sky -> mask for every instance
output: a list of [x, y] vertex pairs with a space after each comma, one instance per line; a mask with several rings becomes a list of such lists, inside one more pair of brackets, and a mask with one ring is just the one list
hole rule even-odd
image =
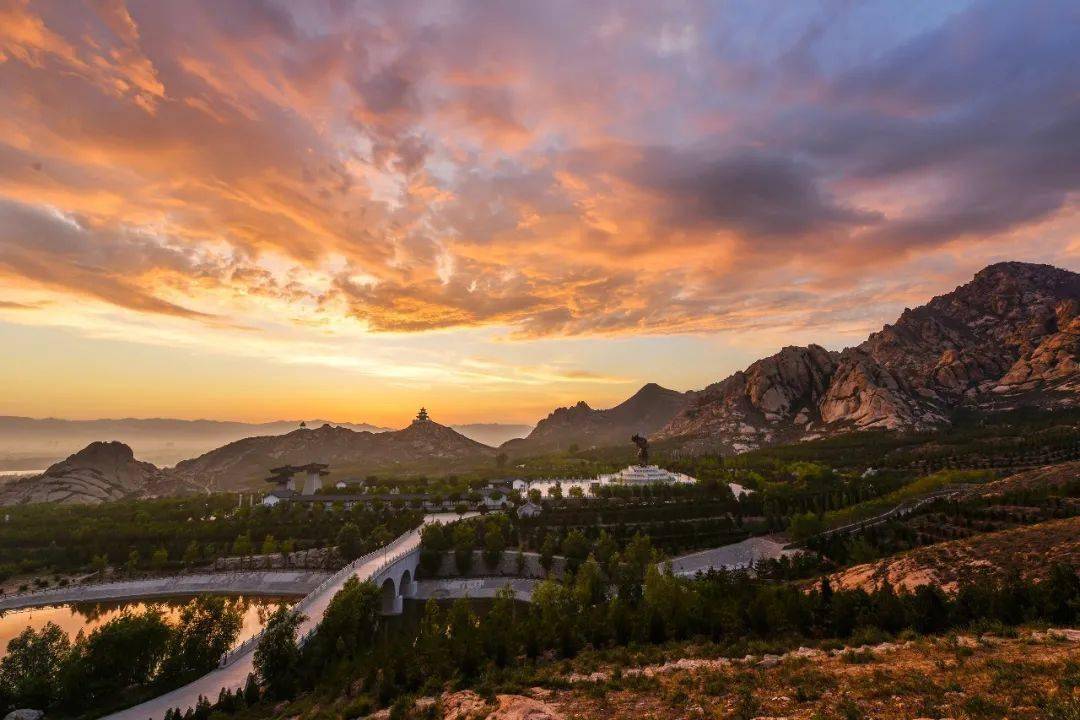
[[389, 2], [0, 0], [0, 414], [81, 418], [130, 416], [262, 420], [313, 417], [401, 426], [424, 404], [440, 422], [534, 422], [555, 407], [584, 399], [594, 407], [613, 406], [650, 380], [679, 390], [698, 389], [790, 344], [854, 345], [908, 308], [950, 290], [993, 261], [1024, 260], [1080, 270], [1080, 6], [1071, 1], [739, 2], [396, 0]]

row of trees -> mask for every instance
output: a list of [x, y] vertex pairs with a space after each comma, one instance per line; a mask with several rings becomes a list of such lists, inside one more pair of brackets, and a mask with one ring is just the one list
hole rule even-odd
[[387, 705], [404, 693], [436, 694], [448, 684], [494, 683], [545, 657], [569, 657], [584, 649], [700, 638], [733, 645], [751, 639], [847, 638], [857, 633], [937, 632], [983, 620], [1009, 624], [1035, 620], [1069, 623], [1080, 620], [1080, 580], [1072, 568], [1057, 566], [1048, 580], [1037, 584], [1016, 578], [1003, 581], [983, 580], [962, 585], [953, 597], [925, 585], [912, 592], [897, 592], [887, 584], [872, 593], [861, 590], [834, 591], [827, 581], [810, 591], [739, 574], [716, 573], [696, 578], [680, 578], [659, 569], [647, 540], [641, 538], [603, 567], [593, 556], [561, 581], [547, 579], [536, 588], [528, 607], [514, 601], [509, 590], [500, 594], [484, 614], [477, 614], [468, 601], [458, 601], [448, 608], [429, 601], [419, 625], [406, 636], [379, 632], [378, 591], [372, 584], [353, 583], [301, 653], [292, 639], [295, 622], [286, 613], [274, 619], [282, 631], [268, 634], [267, 649], [260, 648], [259, 672], [273, 698], [282, 699], [304, 689], [360, 678], [374, 705]]
[[20, 707], [40, 708], [62, 716], [101, 715], [118, 704], [130, 704], [140, 698], [163, 692], [201, 675], [216, 666], [222, 654], [233, 644], [242, 627], [242, 610], [239, 604], [221, 597], [199, 597], [183, 607], [175, 621], [170, 622], [159, 608], [150, 607], [140, 612], [124, 612], [86, 634], [80, 633], [73, 642], [60, 627], [50, 622], [38, 631], [29, 627], [9, 643], [6, 654], [0, 662], [0, 705], [5, 711]]
[[346, 523], [353, 523], [366, 538], [380, 525], [393, 537], [418, 524], [419, 511], [373, 510], [358, 506], [348, 511], [328, 511], [321, 505], [280, 504], [272, 508], [260, 506], [238, 508], [236, 495], [214, 495], [209, 497], [122, 501], [95, 506], [63, 506], [44, 503], [8, 508], [9, 519], [0, 524], [0, 575], [45, 571], [75, 571], [112, 565], [134, 571], [172, 569], [185, 565], [211, 561], [218, 557], [309, 549], [334, 545], [338, 533]]

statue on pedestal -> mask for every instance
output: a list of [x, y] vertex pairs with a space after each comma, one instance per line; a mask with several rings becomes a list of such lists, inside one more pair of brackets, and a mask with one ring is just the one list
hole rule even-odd
[[649, 463], [649, 457], [648, 442], [646, 438], [640, 435], [636, 434], [631, 439], [638, 447], [638, 455], [639, 465], [643, 467], [647, 466]]

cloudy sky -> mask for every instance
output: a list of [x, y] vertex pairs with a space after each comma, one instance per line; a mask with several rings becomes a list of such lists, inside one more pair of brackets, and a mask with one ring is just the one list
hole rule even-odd
[[459, 1], [327, 2], [0, 1], [0, 414], [73, 417], [160, 416], [262, 419], [317, 416], [400, 425], [423, 403], [442, 421], [534, 421], [556, 406], [582, 399], [604, 408], [651, 380], [679, 389], [700, 388], [787, 344], [853, 345], [904, 309], [957, 286], [990, 261], [1019, 258], [1080, 270], [1080, 6], [1071, 0], [848, 2]]

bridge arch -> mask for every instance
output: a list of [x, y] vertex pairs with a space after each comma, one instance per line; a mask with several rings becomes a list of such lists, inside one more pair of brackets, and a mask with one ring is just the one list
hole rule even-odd
[[380, 586], [381, 606], [382, 614], [398, 614], [401, 610], [401, 599], [398, 594], [396, 583], [393, 574], [384, 579]]
[[402, 574], [399, 583], [399, 594], [403, 597], [409, 597], [412, 593], [412, 573], [407, 567]]

